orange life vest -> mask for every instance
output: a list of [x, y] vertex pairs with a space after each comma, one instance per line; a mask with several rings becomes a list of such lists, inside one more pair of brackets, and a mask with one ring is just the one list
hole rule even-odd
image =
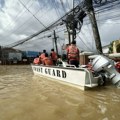
[[45, 57], [45, 53], [42, 53], [40, 56], [41, 59], [44, 59]]
[[43, 59], [45, 58], [45, 53], [42, 53], [39, 57], [41, 62], [43, 63]]
[[51, 59], [47, 57], [46, 56], [43, 60], [43, 64], [46, 65], [53, 65], [53, 63]]
[[39, 58], [35, 58], [33, 62], [35, 64], [39, 64]]
[[74, 60], [78, 59], [79, 53], [79, 51], [77, 47], [75, 46], [69, 46], [67, 50], [68, 55], [68, 59], [73, 59]]
[[57, 56], [56, 52], [52, 51], [51, 54], [51, 59], [53, 60], [57, 60]]

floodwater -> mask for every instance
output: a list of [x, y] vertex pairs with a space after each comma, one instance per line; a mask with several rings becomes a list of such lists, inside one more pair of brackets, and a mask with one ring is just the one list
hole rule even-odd
[[30, 66], [0, 66], [0, 120], [120, 120], [120, 89], [118, 89], [111, 85], [109, 85], [93, 89], [85, 91], [82, 91], [76, 88], [60, 84], [60, 83], [48, 80], [46, 78], [35, 76], [33, 74]]

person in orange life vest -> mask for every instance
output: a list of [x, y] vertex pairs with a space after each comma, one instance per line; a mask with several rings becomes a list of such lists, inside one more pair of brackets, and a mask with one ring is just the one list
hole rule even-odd
[[74, 65], [77, 67], [79, 67], [79, 50], [76, 46], [76, 41], [72, 41], [71, 45], [67, 48], [67, 56], [69, 63], [69, 64]]
[[45, 58], [43, 58], [43, 65], [53, 65], [53, 62], [51, 58], [49, 58], [47, 53], [45, 53]]
[[45, 57], [46, 50], [43, 50], [43, 54], [42, 52], [40, 56], [39, 57], [42, 64], [43, 62], [43, 60]]
[[[68, 44], [66, 44], [66, 53], [70, 45]], [[69, 63], [68, 54], [67, 56], [66, 54], [66, 58], [68, 65]]]
[[40, 58], [41, 52], [39, 52], [39, 64], [42, 64], [41, 57]]
[[51, 49], [51, 51], [50, 55], [54, 65], [56, 65], [57, 59], [57, 55], [55, 51], [53, 50], [55, 49]]
[[34, 57], [33, 63], [35, 64], [39, 64], [40, 63], [39, 58], [39, 57], [38, 55], [35, 59]]

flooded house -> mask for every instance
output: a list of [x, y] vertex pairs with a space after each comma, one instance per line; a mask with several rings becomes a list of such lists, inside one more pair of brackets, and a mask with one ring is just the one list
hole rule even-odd
[[39, 52], [33, 51], [23, 51], [11, 48], [6, 48], [0, 47], [0, 64], [4, 65], [8, 64], [6, 65], [17, 64], [28, 64], [32, 63], [33, 59], [38, 55], [39, 55]]
[[9, 64], [17, 64], [21, 63], [22, 59], [22, 51], [11, 48], [4, 48], [0, 47], [0, 64], [4, 64], [2, 65]]

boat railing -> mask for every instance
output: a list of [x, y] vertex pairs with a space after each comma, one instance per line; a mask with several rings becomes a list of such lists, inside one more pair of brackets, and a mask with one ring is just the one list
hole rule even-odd
[[93, 77], [92, 71], [91, 73], [88, 69], [85, 69], [85, 70], [87, 74], [86, 78], [87, 76], [86, 81], [89, 81], [85, 83], [85, 86], [90, 87], [94, 87], [98, 86], [98, 84], [97, 79], [101, 76]]
[[64, 61], [62, 61], [62, 65], [63, 67], [76, 68], [76, 66], [75, 65], [71, 65]]

